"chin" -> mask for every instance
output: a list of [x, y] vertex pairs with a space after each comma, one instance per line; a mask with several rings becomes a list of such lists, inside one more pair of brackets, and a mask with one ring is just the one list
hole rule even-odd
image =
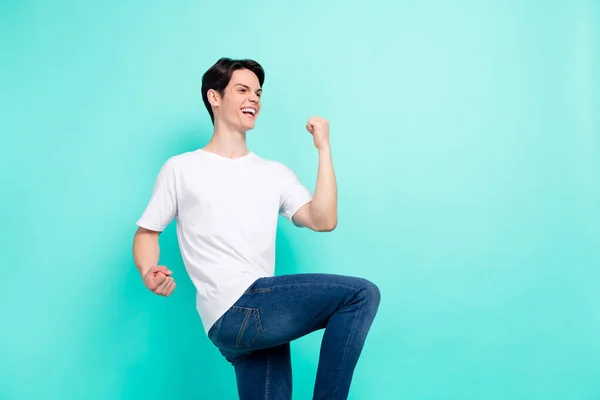
[[242, 124], [243, 129], [248, 131], [254, 129], [255, 127], [255, 123], [251, 122], [253, 123], [248, 123]]

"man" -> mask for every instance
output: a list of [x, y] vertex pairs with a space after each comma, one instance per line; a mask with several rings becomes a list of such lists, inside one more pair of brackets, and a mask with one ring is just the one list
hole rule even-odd
[[290, 168], [278, 162], [264, 159], [247, 149], [246, 133], [253, 128], [260, 112], [264, 70], [256, 61], [221, 58], [202, 77], [202, 96], [214, 126], [214, 135], [205, 147], [171, 157], [162, 165], [149, 203], [139, 220], [133, 246], [134, 260], [145, 285], [156, 294], [168, 296], [176, 289], [172, 273], [166, 266], [159, 266], [159, 235], [175, 218], [179, 244], [186, 269], [197, 291], [196, 304], [206, 335], [234, 367], [240, 399], [291, 399], [292, 385], [290, 341], [325, 327], [314, 391], [314, 399], [346, 399], [355, 367], [380, 302], [378, 287], [365, 279], [331, 274], [294, 274], [274, 277], [275, 235], [279, 213], [299, 227], [321, 232], [333, 231], [337, 224], [337, 190], [332, 163], [328, 122], [319, 116], [310, 118], [306, 126], [320, 155], [316, 186], [313, 197]]

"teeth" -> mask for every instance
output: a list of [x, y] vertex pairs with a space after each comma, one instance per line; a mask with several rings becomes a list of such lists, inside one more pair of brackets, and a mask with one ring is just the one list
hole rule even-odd
[[252, 114], [254, 116], [256, 112], [257, 111], [251, 108], [244, 108], [243, 107], [242, 112], [248, 112]]

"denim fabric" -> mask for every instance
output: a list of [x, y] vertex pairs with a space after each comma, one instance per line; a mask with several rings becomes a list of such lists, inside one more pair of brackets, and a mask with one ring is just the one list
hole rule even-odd
[[380, 295], [378, 287], [369, 281], [361, 278], [329, 274], [293, 274], [281, 276], [261, 278], [254, 282], [241, 297], [211, 328], [208, 333], [209, 338], [235, 369], [239, 396], [241, 400], [270, 399], [284, 400], [292, 398], [292, 374], [289, 342], [320, 329], [325, 329], [321, 346], [313, 399], [339, 400], [347, 398], [353, 374], [369, 330], [379, 307]]

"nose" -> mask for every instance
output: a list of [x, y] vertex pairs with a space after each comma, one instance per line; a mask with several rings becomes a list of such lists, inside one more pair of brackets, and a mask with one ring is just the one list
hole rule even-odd
[[259, 97], [255, 93], [251, 93], [250, 98], [249, 98], [251, 102], [258, 103], [259, 101]]

